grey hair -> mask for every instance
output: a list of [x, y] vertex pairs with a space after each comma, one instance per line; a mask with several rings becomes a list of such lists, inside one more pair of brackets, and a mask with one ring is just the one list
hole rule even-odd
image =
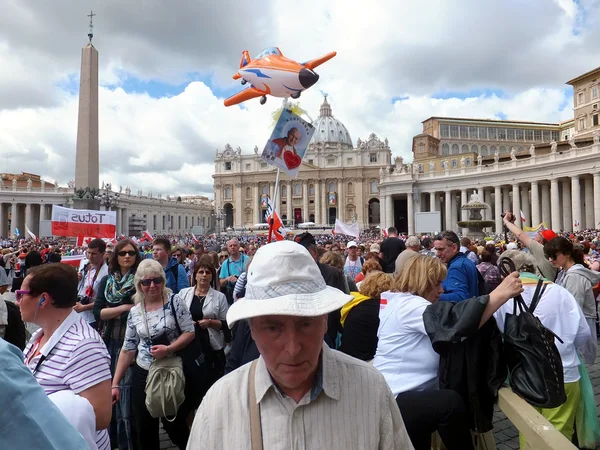
[[421, 247], [421, 242], [417, 236], [412, 235], [408, 237], [405, 243], [406, 247]]
[[141, 281], [152, 276], [157, 277], [161, 277], [163, 281], [162, 285], [163, 289], [163, 297], [168, 297], [172, 291], [166, 285], [166, 276], [162, 265], [158, 262], [152, 259], [144, 259], [139, 265], [134, 277], [134, 283], [136, 290], [136, 292], [133, 297], [133, 302], [135, 305], [144, 301], [144, 295], [141, 288]]
[[528, 252], [517, 250], [507, 250], [499, 257], [498, 262], [498, 267], [501, 267], [502, 261], [506, 258], [512, 260], [515, 265], [515, 270], [519, 272], [524, 272], [537, 273], [537, 264], [535, 258]]

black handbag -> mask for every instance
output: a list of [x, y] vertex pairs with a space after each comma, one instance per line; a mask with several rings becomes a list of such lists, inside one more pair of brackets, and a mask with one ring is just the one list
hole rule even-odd
[[554, 341], [555, 337], [562, 343], [560, 338], [542, 324], [540, 320], [533, 314], [545, 289], [544, 280], [539, 279], [531, 304], [528, 308], [520, 294], [513, 299], [513, 314], [505, 314], [504, 347], [505, 356], [509, 370], [509, 379], [512, 390], [533, 406], [544, 408], [554, 408], [566, 403], [562, 360]]
[[[202, 398], [206, 392], [206, 382], [208, 374], [208, 362], [205, 354], [198, 339], [194, 338], [186, 347], [176, 352], [177, 356], [181, 357], [183, 364], [183, 369], [185, 380], [185, 393], [186, 401], [189, 402], [194, 409], [198, 407]], [[177, 331], [179, 335], [183, 334], [178, 323], [172, 296], [171, 301], [171, 310], [174, 318]]]

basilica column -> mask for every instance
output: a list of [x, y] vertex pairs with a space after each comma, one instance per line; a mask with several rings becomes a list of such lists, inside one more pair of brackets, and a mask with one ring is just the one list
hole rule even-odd
[[594, 200], [593, 183], [593, 179], [588, 176], [584, 179], [585, 187], [585, 224], [581, 225], [586, 227], [584, 228], [593, 229], [597, 227], [594, 224]]
[[515, 221], [515, 225], [520, 228], [522, 228], [522, 222], [520, 216], [521, 207], [520, 194], [519, 184], [515, 183], [512, 187], [513, 201], [513, 213], [518, 217]]
[[539, 186], [538, 181], [532, 181], [531, 184], [531, 226], [537, 226], [541, 223], [540, 216], [540, 203]]
[[385, 195], [380, 195], [380, 229], [383, 230], [387, 230], [388, 227], [387, 222], [386, 212], [387, 206], [387, 196]]
[[314, 186], [315, 186], [314, 206], [315, 216], [315, 224], [320, 224], [322, 223], [321, 214], [321, 181], [319, 180], [315, 180]]
[[485, 220], [491, 220], [493, 219], [492, 214], [493, 214], [492, 205], [492, 201], [491, 197], [492, 193], [490, 189], [484, 189], [483, 192], [484, 196], [483, 197], [483, 202], [490, 206], [484, 210], [485, 214], [484, 216], [483, 216]]
[[446, 190], [445, 193], [444, 205], [445, 207], [445, 222], [444, 229], [447, 230], [451, 230], [452, 228], [451, 219], [452, 215], [451, 202], [451, 197], [452, 193], [451, 190]]
[[562, 226], [564, 230], [572, 230], [573, 228], [572, 204], [571, 199], [571, 185], [570, 180], [562, 180], [562, 215], [563, 219]]
[[526, 183], [521, 186], [521, 195], [522, 209], [524, 213], [525, 217], [525, 222], [522, 224], [525, 226], [531, 226], [531, 215], [529, 205], [529, 193], [528, 184]]
[[11, 226], [10, 233], [11, 237], [15, 235], [15, 229], [18, 228], [17, 223], [17, 212], [18, 204], [16, 203], [12, 203], [11, 208]]
[[502, 187], [502, 206], [503, 212], [508, 211], [515, 213], [515, 212], [511, 204], [510, 193], [509, 189], [505, 186], [506, 187]]
[[126, 236], [129, 236], [129, 213], [127, 208], [123, 208], [122, 213], [123, 221], [122, 234]]
[[[467, 201], [467, 190], [462, 188], [461, 193], [461, 219], [462, 221], [467, 220], [467, 211], [463, 209], [462, 210], [462, 206], [466, 205]], [[466, 234], [468, 230], [466, 228], [462, 228], [462, 234], [464, 235]]]
[[451, 223], [449, 229], [449, 230], [456, 231], [457, 229], [457, 196], [456, 192], [453, 192], [451, 196]]
[[344, 214], [344, 210], [346, 202], [346, 200], [343, 195], [343, 183], [342, 179], [338, 179], [337, 186], [337, 218], [342, 221], [345, 221]]
[[559, 190], [559, 182], [557, 178], [553, 178], [551, 181], [551, 220], [552, 224], [551, 225], [552, 229], [557, 231], [561, 230], [561, 210]]
[[322, 218], [322, 222], [325, 226], [329, 224], [329, 219], [328, 210], [329, 206], [328, 201], [329, 194], [328, 183], [324, 179], [319, 182], [322, 184], [321, 196], [322, 206], [321, 204]]
[[253, 187], [253, 195], [252, 202], [253, 208], [254, 222], [255, 224], [262, 223], [263, 221], [261, 217], [261, 209], [258, 183], [255, 183]]
[[[25, 221], [24, 221], [27, 228], [31, 231], [34, 231], [32, 230], [33, 216], [32, 207], [31, 203], [27, 203], [26, 205], [25, 212]], [[26, 230], [20, 230], [22, 235], [23, 236], [27, 239], [29, 237], [25, 231]]]
[[503, 229], [503, 224], [501, 215], [503, 211], [502, 210], [502, 195], [501, 190], [502, 192], [501, 186], [494, 186], [494, 207], [495, 231], [497, 234], [502, 233]]
[[571, 176], [571, 183], [572, 202], [573, 224], [573, 230], [578, 231], [582, 229], [584, 225], [584, 220], [581, 213], [581, 196], [580, 183], [579, 176]]
[[[409, 235], [413, 235], [415, 231], [414, 230], [414, 217], [413, 198], [413, 194], [411, 193], [407, 193], [407, 209], [408, 229], [408, 233]], [[448, 212], [448, 207], [446, 209]]]
[[234, 227], [239, 228], [244, 225], [243, 214], [243, 204], [242, 187], [242, 183], [235, 183], [234, 190], [235, 207], [234, 210]]
[[3, 203], [0, 203], [0, 237], [8, 237], [6, 233], [6, 226], [7, 218], [5, 214], [5, 210], [4, 205]]
[[547, 227], [551, 227], [551, 215], [550, 192], [550, 185], [545, 183], [541, 185], [541, 202], [540, 221], [545, 223]]
[[430, 194], [429, 192], [430, 202], [430, 212], [435, 212], [436, 210], [436, 194], [435, 192], [431, 192]]
[[388, 195], [386, 198], [386, 221], [387, 223], [386, 228], [390, 227], [391, 226], [395, 226], [394, 215], [393, 204], [393, 200], [392, 195]]
[[600, 173], [594, 173], [593, 176], [594, 201], [594, 228], [600, 227]]
[[303, 202], [302, 217], [303, 222], [308, 222], [309, 220], [309, 215], [308, 208], [309, 204], [308, 191], [308, 180], [303, 180], [302, 183]]
[[286, 202], [287, 218], [289, 224], [293, 223], [293, 197], [292, 184], [291, 180], [287, 180], [287, 198]]

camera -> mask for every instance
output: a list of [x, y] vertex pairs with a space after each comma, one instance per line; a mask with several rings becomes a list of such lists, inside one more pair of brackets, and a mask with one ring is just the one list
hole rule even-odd
[[91, 303], [91, 301], [90, 297], [86, 296], [77, 296], [77, 301], [83, 305], [87, 305]]

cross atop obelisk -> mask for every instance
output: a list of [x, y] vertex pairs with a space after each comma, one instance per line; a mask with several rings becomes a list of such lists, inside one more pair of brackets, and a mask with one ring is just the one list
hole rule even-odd
[[93, 24], [92, 20], [95, 15], [92, 11], [88, 16], [90, 19], [88, 36], [89, 42], [82, 50], [80, 80], [79, 103], [77, 130], [75, 184], [75, 188], [99, 188], [99, 147], [98, 102], [98, 52], [92, 44], [93, 30]]
[[92, 13], [94, 12], [92, 10], [88, 16], [90, 18], [88, 36], [90, 44], [92, 42], [93, 34], [93, 18], [96, 14]]

